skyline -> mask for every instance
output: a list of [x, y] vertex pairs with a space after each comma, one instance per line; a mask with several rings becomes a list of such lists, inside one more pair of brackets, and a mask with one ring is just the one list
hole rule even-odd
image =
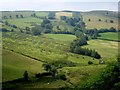
[[[78, 2], [71, 2], [74, 0], [70, 0], [70, 2], [63, 2], [63, 0], [62, 1], [58, 1], [58, 2], [54, 0], [51, 1], [53, 2], [46, 2], [49, 0], [44, 0], [44, 2], [40, 0], [41, 1], [35, 0], [34, 1], [33, 3], [33, 0], [29, 0], [29, 3], [28, 0], [25, 1], [21, 0], [17, 0], [14, 2], [6, 2], [9, 0], [5, 0], [3, 1], [1, 2], [3, 3], [0, 3], [1, 4], [0, 11], [10, 11], [23, 10], [27, 10], [42, 11], [61, 11], [65, 10], [76, 11], [84, 11], [82, 12], [86, 11], [101, 10], [117, 11], [118, 11], [118, 2], [86, 2], [87, 1], [89, 0], [85, 0], [85, 2], [82, 2], [81, 3], [80, 0], [76, 1]], [[96, 0], [91, 0], [94, 1], [98, 1]], [[10, 0], [12, 1], [14, 0]], [[81, 0], [81, 1], [82, 1], [84, 0]], [[107, 1], [109, 0], [105, 0]], [[116, 1], [118, 0], [114, 0]]]

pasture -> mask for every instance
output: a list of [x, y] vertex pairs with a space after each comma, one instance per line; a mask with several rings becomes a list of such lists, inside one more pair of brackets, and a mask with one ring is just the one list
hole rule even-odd
[[13, 52], [8, 50], [4, 50], [3, 48], [2, 53], [2, 77], [3, 75], [2, 80], [3, 82], [13, 80], [18, 78], [22, 78], [23, 76], [24, 71], [27, 70], [30, 75], [36, 74], [37, 73], [45, 71], [42, 69], [42, 62], [40, 62], [30, 58], [24, 56]]
[[[23, 74], [25, 70], [27, 70], [29, 74], [30, 78], [31, 81], [28, 83], [24, 82], [20, 82], [14, 83], [14, 85], [10, 83], [6, 83], [2, 86], [6, 87], [25, 88], [63, 88], [67, 87], [72, 88], [76, 87], [86, 81], [90, 78], [97, 74], [105, 68], [109, 62], [116, 61], [116, 60], [118, 53], [118, 42], [103, 40], [99, 40], [101, 39], [118, 40], [118, 34], [109, 32], [110, 33], [100, 33], [101, 37], [98, 38], [100, 39], [93, 39], [88, 41], [88, 45], [82, 46], [82, 48], [85, 48], [94, 49], [102, 56], [101, 60], [105, 61], [105, 64], [99, 64], [99, 60], [92, 57], [79, 54], [71, 53], [70, 50], [70, 44], [75, 38], [76, 40], [76, 36], [69, 34], [50, 34], [52, 33], [47, 34], [41, 33], [41, 35], [35, 36], [31, 34], [21, 33], [19, 29], [15, 29], [14, 32], [2, 32], [2, 56], [3, 64], [2, 62], [3, 78], [3, 82], [10, 81], [12, 81], [23, 77]], [[85, 27], [88, 29], [95, 28], [99, 29], [104, 28], [117, 27], [117, 20], [116, 13], [114, 14], [110, 11], [107, 15], [106, 12], [81, 12], [83, 19], [87, 26]], [[41, 23], [43, 19], [41, 19], [37, 17], [32, 17], [31, 14], [36, 13], [37, 16], [42, 17], [48, 17], [49, 12], [43, 12], [37, 11], [39, 12], [30, 11], [32, 12], [3, 12], [3, 15], [5, 15], [9, 17], [11, 14], [13, 18], [9, 18], [3, 20], [4, 22], [7, 21], [11, 24], [19, 27], [23, 29], [24, 30], [26, 26], [31, 28], [36, 25], [41, 25]], [[58, 72], [60, 72], [66, 75], [67, 80], [66, 81], [54, 78], [50, 76], [45, 77], [35, 78], [35, 74], [37, 73], [41, 73], [45, 72], [45, 71], [42, 66], [45, 62], [55, 65], [60, 68], [57, 68]], [[72, 12], [65, 12], [59, 11], [61, 12], [56, 12], [56, 18], [58, 19], [51, 20], [51, 22], [53, 26], [53, 31], [73, 31], [74, 27], [69, 25], [64, 21], [60, 21], [60, 16], [63, 16], [72, 17]], [[12, 27], [8, 26], [3, 23], [3, 28], [5, 28], [9, 30], [9, 31], [14, 28]], [[16, 14], [22, 15], [26, 18], [16, 18]], [[109, 21], [113, 19], [114, 23], [105, 22], [105, 19]], [[88, 64], [89, 60], [93, 62], [93, 64]], [[90, 17], [91, 21], [87, 21]], [[98, 19], [102, 19], [99, 22]], [[58, 27], [59, 25], [59, 29], [57, 29]]]
[[119, 40], [118, 36], [120, 33], [108, 32], [106, 33], [100, 33], [100, 37], [98, 38], [102, 39], [115, 40]]
[[84, 47], [94, 49], [97, 51], [98, 51], [98, 54], [99, 52], [103, 59], [106, 59], [114, 57], [118, 55], [118, 42], [110, 41], [103, 40], [99, 40], [95, 39], [97, 40], [92, 40], [88, 41], [88, 45], [82, 47]]
[[[86, 23], [86, 28], [89, 29], [93, 29], [95, 28], [99, 29], [104, 28], [108, 29], [112, 27], [116, 28], [117, 30], [118, 26], [118, 20], [117, 13], [115, 12], [111, 12], [103, 11], [99, 12], [101, 11], [93, 11], [89, 12], [85, 12], [81, 13], [83, 17], [83, 21]], [[113, 20], [114, 22], [115, 23], [110, 23], [110, 20]], [[97, 21], [100, 19], [101, 19], [101, 21]], [[90, 19], [90, 21], [87, 20]], [[106, 21], [107, 19], [107, 23]]]

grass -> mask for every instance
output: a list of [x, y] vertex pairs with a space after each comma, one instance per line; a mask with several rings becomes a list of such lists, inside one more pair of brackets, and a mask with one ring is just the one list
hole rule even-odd
[[114, 40], [118, 40], [119, 39], [118, 36], [119, 33], [109, 32], [105, 33], [100, 33], [101, 36], [98, 38], [103, 39]]
[[32, 17], [27, 17], [25, 18], [21, 18], [15, 19], [17, 18], [11, 19], [7, 19], [8, 23], [13, 24], [11, 25], [16, 25], [18, 27], [23, 28], [28, 27], [32, 27], [32, 23], [35, 24], [40, 24], [42, 20], [40, 19], [39, 19]]
[[62, 70], [61, 71], [65, 73], [66, 73], [66, 75], [68, 79], [68, 81], [72, 83], [72, 84], [76, 86], [80, 83], [86, 80], [91, 76], [98, 73], [99, 72], [104, 68], [107, 66], [105, 65], [88, 65], [90, 66], [85, 66], [71, 67], [66, 67], [62, 68]]
[[88, 41], [88, 45], [82, 47], [84, 47], [94, 49], [99, 53], [101, 54], [99, 55], [103, 56], [101, 57], [105, 59], [113, 57], [118, 55], [118, 42], [111, 41], [101, 40], [95, 39], [97, 40], [92, 40]]
[[12, 18], [16, 18], [16, 15], [19, 15], [20, 17], [21, 13], [24, 17], [28, 17], [32, 15], [31, 14], [35, 13], [32, 11], [18, 11], [20, 12], [14, 11], [10, 11], [6, 12], [2, 12], [2, 16], [7, 16], [8, 19], [11, 14]]
[[42, 66], [42, 62], [34, 60], [29, 58], [13, 52], [6, 50], [3, 49], [2, 52], [2, 76], [3, 82], [8, 81], [19, 78], [22, 78], [23, 76], [24, 71], [27, 70], [30, 75], [37, 74], [35, 73], [43, 72], [43, 69], [41, 68]]
[[[3, 32], [2, 35], [2, 41], [3, 51], [2, 55], [3, 63], [2, 68], [3, 66], [3, 81], [9, 81], [23, 77], [23, 74], [26, 69], [31, 76], [32, 76], [37, 73], [42, 72], [44, 71], [42, 67], [43, 62], [39, 62], [44, 61], [50, 63], [52, 62], [58, 64], [71, 62], [75, 64], [75, 66], [69, 67], [69, 65], [64, 66], [63, 68], [59, 69], [58, 70], [63, 73], [67, 76], [67, 80], [65, 81], [61, 80], [57, 80], [50, 77], [42, 77], [39, 79], [32, 77], [31, 78], [32, 81], [28, 83], [13, 83], [16, 88], [24, 87], [22, 88], [57, 88], [68, 87], [72, 87], [76, 86], [86, 80], [93, 75], [99, 72], [105, 68], [108, 62], [115, 61], [115, 56], [119, 53], [117, 52], [118, 48], [118, 43], [116, 42], [111, 41], [99, 40], [97, 39], [88, 41], [88, 45], [82, 47], [85, 47], [95, 49], [102, 57], [102, 59], [106, 61], [104, 65], [100, 65], [98, 59], [94, 59], [91, 57], [78, 54], [70, 53], [69, 50], [70, 43], [76, 38], [74, 35], [62, 34], [45, 34], [38, 36], [33, 36], [28, 34], [17, 32], [17, 28], [14, 32]], [[17, 18], [10, 19], [6, 19], [9, 23], [17, 25], [19, 27], [24, 28], [27, 26], [32, 27], [33, 23], [37, 24], [41, 24], [42, 19], [38, 19], [33, 17], [30, 17], [30, 13], [25, 13], [23, 14], [27, 16], [26, 17], [22, 19], [22, 18], [15, 19]], [[94, 15], [92, 14], [91, 13], [89, 18], [87, 15], [83, 16], [83, 19], [87, 19], [90, 18], [93, 20], [90, 22], [86, 23], [92, 27], [87, 26], [87, 28], [108, 28], [112, 26], [113, 26], [113, 24], [109, 25], [105, 24], [103, 20], [105, 21], [106, 17], [102, 14], [99, 15], [95, 13]], [[59, 25], [61, 30], [65, 30], [67, 28], [68, 31], [71, 31], [73, 29], [71, 27], [67, 25], [64, 21], [56, 20], [52, 20], [53, 28], [55, 31], [56, 29], [55, 25]], [[60, 16], [64, 16], [71, 17], [73, 13], [63, 12], [57, 12], [56, 15], [57, 18], [60, 18]], [[47, 16], [49, 12], [36, 12], [37, 15], [42, 17], [43, 16]], [[37, 58], [39, 61], [32, 59], [25, 56], [31, 56], [29, 57]], [[107, 19], [111, 19], [115, 20], [117, 18], [112, 18], [110, 15]], [[103, 18], [101, 22], [97, 22], [97, 18], [98, 20], [99, 18]], [[88, 65], [88, 61], [92, 61], [93, 63], [92, 65]], [[109, 36], [101, 36], [105, 38], [110, 37], [110, 34], [106, 34]], [[3, 27], [8, 28], [6, 29], [11, 29], [11, 28], [4, 25]], [[115, 36], [110, 39], [116, 39], [115, 34], [113, 35]], [[10, 13], [15, 16], [16, 13]], [[6, 14], [9, 16], [10, 12]], [[116, 20], [114, 24], [116, 25]], [[107, 26], [102, 26], [104, 24]], [[89, 24], [87, 23], [91, 23], [91, 25]]]
[[57, 12], [56, 14], [56, 18], [59, 19], [60, 19], [60, 16], [72, 17], [72, 13], [70, 12]]
[[47, 37], [50, 38], [57, 40], [65, 41], [70, 42], [68, 41], [72, 42], [76, 37], [77, 36], [66, 34], [47, 34], [43, 35]]
[[[107, 11], [104, 12], [100, 11], [102, 12], [98, 11], [100, 12], [92, 11], [94, 12], [87, 12], [81, 13], [83, 17], [83, 21], [86, 23], [86, 28], [88, 29], [92, 29], [96, 28], [99, 29], [104, 28], [108, 29], [112, 27], [116, 28], [117, 30], [118, 26], [118, 22], [117, 13], [115, 12], [108, 12], [108, 15], [106, 15]], [[113, 20], [114, 22], [115, 23], [110, 23], [110, 20]], [[98, 21], [98, 19], [101, 19], [103, 21]], [[88, 19], [91, 19], [91, 21], [88, 21]], [[106, 19], [108, 22], [105, 22]]]

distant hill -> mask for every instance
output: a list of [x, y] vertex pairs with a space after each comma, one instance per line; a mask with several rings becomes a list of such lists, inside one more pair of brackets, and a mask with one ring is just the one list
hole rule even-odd
[[[103, 28], [107, 28], [110, 29], [108, 28], [113, 27], [117, 28], [118, 26], [118, 13], [113, 11], [90, 11], [88, 12], [81, 12], [81, 13], [83, 17], [84, 22], [86, 23], [86, 28], [89, 29], [95, 28], [99, 29]], [[113, 20], [113, 23], [110, 23], [110, 20]], [[99, 21], [100, 18], [101, 21]], [[89, 20], [90, 18], [90, 22]]]

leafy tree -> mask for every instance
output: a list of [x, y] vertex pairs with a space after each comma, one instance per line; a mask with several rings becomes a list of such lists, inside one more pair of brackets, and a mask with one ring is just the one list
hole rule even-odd
[[2, 19], [7, 19], [7, 16], [3, 16]]
[[36, 36], [41, 34], [41, 28], [38, 26], [36, 26], [32, 28], [32, 34]]
[[52, 67], [50, 66], [52, 65], [47, 64], [43, 64], [43, 66], [46, 71], [50, 71]]
[[11, 20], [12, 18], [11, 14], [10, 16], [9, 16]]
[[98, 19], [98, 21], [103, 21], [100, 19]]
[[26, 33], [29, 34], [30, 34], [30, 28], [28, 27], [24, 28], [26, 29]]
[[21, 14], [20, 17], [23, 18], [25, 17]]
[[5, 24], [8, 25], [9, 25], [8, 21], [5, 21]]
[[88, 61], [88, 64], [93, 64], [93, 62], [92, 61]]
[[114, 23], [114, 21], [112, 20], [110, 20], [110, 23]]
[[28, 81], [28, 72], [26, 70], [23, 75], [25, 81]]
[[19, 15], [16, 15], [16, 18], [19, 18]]
[[14, 29], [11, 29], [11, 32], [14, 32]]
[[55, 12], [49, 12], [48, 19], [55, 19]]
[[89, 23], [91, 20], [92, 19], [88, 19]]
[[31, 16], [36, 17], [36, 13], [32, 13], [34, 14], [31, 14]]
[[66, 20], [68, 18], [65, 16], [61, 16], [60, 19], [62, 20]]

